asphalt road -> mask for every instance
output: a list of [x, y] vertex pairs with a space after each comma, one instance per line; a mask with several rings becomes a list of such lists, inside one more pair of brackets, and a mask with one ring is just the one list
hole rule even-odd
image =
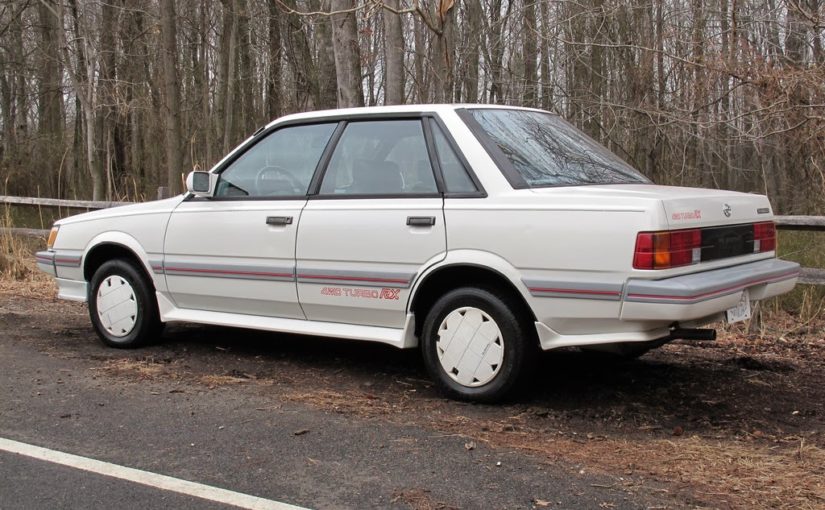
[[[72, 346], [96, 342], [89, 329], [66, 330], [67, 341], [41, 341], [37, 335], [49, 335], [31, 315], [0, 306], [0, 437], [72, 454], [308, 508], [536, 508], [646, 508], [657, 503], [650, 495], [624, 492], [613, 478], [577, 472], [573, 466], [552, 464], [518, 452], [471, 443], [463, 436], [440, 433], [434, 428], [386, 422], [324, 410], [289, 399], [263, 385], [206, 385], [188, 379], [121, 377], [101, 369], [101, 360], [77, 353]], [[205, 500], [5, 452], [0, 452], [0, 509], [21, 508], [226, 508]]]

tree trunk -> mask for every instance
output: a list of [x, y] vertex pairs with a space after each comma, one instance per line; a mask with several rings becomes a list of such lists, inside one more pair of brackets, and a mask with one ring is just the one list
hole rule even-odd
[[[384, 24], [385, 78], [385, 105], [403, 104], [405, 99], [404, 42], [401, 15], [387, 10], [383, 10]], [[399, 0], [385, 0], [385, 5], [394, 10], [399, 10]]]
[[361, 76], [360, 59], [360, 51], [358, 39], [356, 15], [353, 11], [355, 7], [355, 0], [331, 0], [331, 8], [333, 12], [331, 16], [333, 45], [338, 88], [338, 107], [343, 108], [364, 106], [364, 101]]
[[160, 0], [161, 33], [163, 47], [162, 52], [163, 71], [164, 77], [166, 129], [167, 185], [171, 194], [177, 194], [180, 190], [180, 176], [182, 169], [182, 152], [180, 118], [180, 90], [178, 86], [178, 76], [176, 58], [177, 51], [176, 38], [176, 20], [174, 0]]
[[[318, 71], [312, 75], [312, 89], [316, 91], [315, 104], [318, 109], [334, 109], [337, 104], [337, 80], [332, 37], [332, 28], [330, 16], [322, 16], [316, 21], [315, 39], [318, 50], [317, 55], [317, 66], [311, 66]], [[330, 12], [330, 4], [329, 0], [318, 1], [319, 11]]]
[[537, 55], [537, 35], [536, 12], [535, 5], [532, 0], [526, 0], [523, 10], [523, 18], [522, 29], [524, 33], [523, 58], [524, 60], [524, 89], [522, 103], [526, 106], [534, 107], [538, 106], [538, 99], [537, 88], [538, 82], [536, 61]]
[[282, 84], [281, 73], [281, 43], [280, 16], [279, 4], [277, 0], [268, 0], [269, 11], [268, 30], [269, 70], [267, 84], [267, 106], [266, 111], [269, 119], [274, 119], [281, 116], [281, 88]]
[[433, 98], [434, 102], [451, 102], [454, 83], [453, 67], [454, 63], [454, 24], [455, 12], [453, 0], [440, 0], [438, 7], [437, 15], [439, 22], [440, 33], [437, 33], [433, 47], [433, 55], [436, 84]]

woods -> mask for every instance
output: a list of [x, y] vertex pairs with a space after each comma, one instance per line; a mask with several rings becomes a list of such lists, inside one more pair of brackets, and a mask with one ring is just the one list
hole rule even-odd
[[306, 110], [367, 105], [440, 102], [483, 102], [541, 107], [559, 113], [659, 183], [716, 187], [767, 193], [780, 214], [823, 214], [825, 205], [825, 3], [821, 0], [631, 0], [551, 1], [511, 0], [220, 0], [11, 0], [0, 5], [0, 174], [4, 194], [99, 199], [152, 197], [159, 184], [180, 191], [181, 176], [194, 167], [207, 168], [257, 128], [280, 115]]

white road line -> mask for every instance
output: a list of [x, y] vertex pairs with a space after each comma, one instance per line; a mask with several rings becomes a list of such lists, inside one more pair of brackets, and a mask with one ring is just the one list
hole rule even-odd
[[2, 438], [0, 438], [0, 450], [102, 475], [211, 501], [251, 510], [308, 510], [301, 507], [210, 486], [163, 475], [92, 459]]

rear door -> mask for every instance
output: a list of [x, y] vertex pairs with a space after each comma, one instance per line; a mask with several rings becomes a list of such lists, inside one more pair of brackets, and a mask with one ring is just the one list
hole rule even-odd
[[224, 167], [218, 180], [215, 196], [208, 199], [190, 199], [183, 202], [171, 215], [165, 240], [165, 255], [162, 267], [171, 296], [178, 307], [184, 308], [287, 318], [305, 318], [298, 303], [294, 276], [296, 232], [301, 213], [305, 204], [308, 187], [322, 154], [338, 123], [321, 123], [280, 128], [263, 137]]
[[307, 319], [399, 328], [404, 326], [406, 308], [413, 281], [420, 270], [446, 257], [446, 235], [443, 211], [443, 198], [433, 170], [422, 120], [418, 117], [353, 121], [347, 124], [332, 153], [317, 194], [311, 196], [302, 213], [297, 240], [297, 280], [299, 298]]

